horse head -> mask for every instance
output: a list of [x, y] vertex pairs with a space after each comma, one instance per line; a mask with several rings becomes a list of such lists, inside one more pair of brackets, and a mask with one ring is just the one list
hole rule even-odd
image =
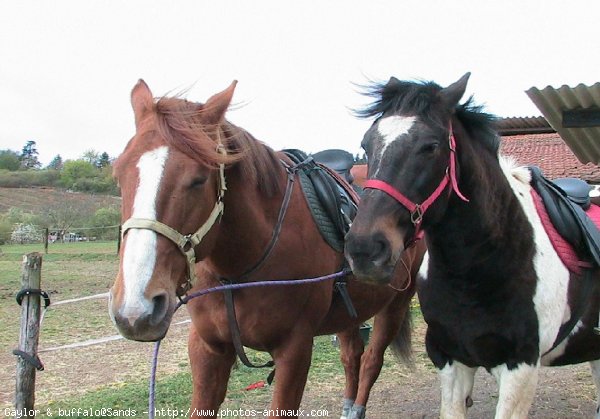
[[451, 121], [456, 107], [465, 91], [469, 73], [445, 89], [434, 83], [417, 83], [400, 81], [393, 77], [385, 84], [376, 85], [368, 94], [378, 99], [367, 108], [358, 112], [359, 116], [377, 118], [365, 134], [361, 145], [365, 151], [368, 159], [368, 178], [357, 216], [346, 238], [345, 253], [356, 278], [379, 283], [387, 283], [402, 252], [420, 236], [423, 228], [439, 221], [444, 213], [453, 191], [461, 199], [466, 200], [458, 188], [457, 177], [458, 168], [455, 153], [456, 148]]
[[118, 274], [110, 293], [109, 312], [121, 335], [134, 340], [149, 341], [160, 339], [166, 334], [177, 303], [177, 296], [183, 294], [195, 277], [194, 263], [209, 254], [216, 240], [225, 191], [224, 165], [235, 158], [226, 152], [227, 139], [221, 126], [235, 88], [235, 82], [227, 89], [213, 96], [204, 104], [193, 103], [179, 98], [161, 98], [155, 101], [150, 90], [144, 81], [140, 80], [132, 90], [131, 98], [135, 119], [136, 133], [114, 165], [114, 175], [118, 181], [122, 196], [122, 241]]

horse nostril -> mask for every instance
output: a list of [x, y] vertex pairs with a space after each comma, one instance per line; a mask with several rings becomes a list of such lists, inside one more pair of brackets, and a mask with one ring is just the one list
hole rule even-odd
[[382, 238], [375, 238], [371, 244], [371, 251], [369, 257], [372, 262], [376, 263], [380, 263], [384, 264], [388, 261], [391, 255], [390, 245], [389, 247], [388, 241]]
[[386, 239], [383, 235], [377, 234], [372, 237], [364, 238], [354, 238], [347, 242], [347, 252], [355, 260], [369, 261], [373, 263], [385, 263], [389, 258], [391, 253], [390, 248]]
[[167, 293], [161, 293], [152, 298], [153, 308], [150, 318], [150, 325], [156, 325], [163, 321], [163, 320], [166, 315], [168, 308], [168, 297]]

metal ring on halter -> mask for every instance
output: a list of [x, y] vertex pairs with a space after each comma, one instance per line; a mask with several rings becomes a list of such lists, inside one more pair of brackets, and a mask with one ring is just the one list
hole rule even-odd
[[419, 225], [422, 221], [424, 213], [420, 204], [416, 204], [415, 208], [413, 212], [411, 212], [411, 221], [415, 226]]

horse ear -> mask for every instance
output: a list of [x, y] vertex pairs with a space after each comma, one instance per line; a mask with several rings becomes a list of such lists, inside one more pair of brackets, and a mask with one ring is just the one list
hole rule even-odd
[[388, 81], [386, 85], [386, 87], [394, 86], [395, 85], [400, 83], [400, 82], [396, 77], [392, 76]]
[[131, 95], [131, 101], [134, 113], [136, 126], [138, 125], [144, 115], [151, 110], [154, 104], [154, 100], [151, 92], [147, 84], [141, 78], [139, 80], [132, 90]]
[[235, 79], [228, 88], [221, 92], [216, 94], [209, 98], [202, 108], [201, 117], [204, 122], [211, 125], [217, 125], [223, 118], [232, 99], [237, 82]]
[[472, 73], [468, 72], [459, 79], [459, 80], [447, 87], [441, 90], [441, 95], [447, 105], [451, 108], [453, 108], [458, 105], [459, 102], [465, 92], [468, 80], [471, 74]]

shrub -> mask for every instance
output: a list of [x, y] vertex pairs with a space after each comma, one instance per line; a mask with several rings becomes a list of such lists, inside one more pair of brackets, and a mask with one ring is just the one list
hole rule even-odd
[[11, 242], [20, 244], [40, 242], [42, 239], [42, 234], [34, 225], [30, 224], [18, 224], [11, 234]]
[[52, 187], [57, 185], [60, 176], [58, 172], [54, 170], [36, 170], [16, 171], [0, 170], [0, 187], [13, 188], [22, 188], [40, 186]]
[[[116, 240], [119, 232], [118, 226], [120, 223], [121, 214], [119, 209], [114, 207], [109, 207], [105, 208], [101, 208], [96, 211], [91, 221], [91, 227], [95, 227], [90, 230], [89, 235], [104, 240]], [[114, 226], [116, 227], [105, 228], [109, 226]]]

